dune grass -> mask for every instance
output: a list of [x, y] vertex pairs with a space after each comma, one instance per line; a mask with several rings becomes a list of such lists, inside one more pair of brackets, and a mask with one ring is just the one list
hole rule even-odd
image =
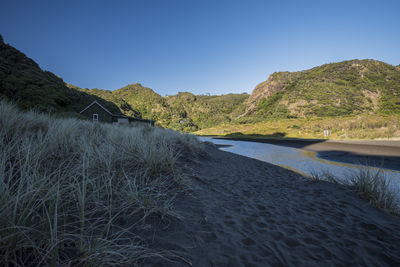
[[327, 171], [318, 172], [314, 171], [311, 175], [311, 179], [314, 181], [324, 181], [347, 186], [353, 189], [358, 193], [360, 197], [368, 201], [372, 205], [396, 216], [400, 216], [400, 199], [398, 190], [391, 186], [391, 182], [381, 169], [375, 169], [368, 167], [362, 167], [354, 171], [349, 172], [345, 177], [338, 177]]
[[0, 105], [0, 266], [69, 266], [120, 265], [135, 266], [148, 257], [167, 256], [166, 252], [154, 251], [148, 248], [138, 233], [143, 230], [147, 216], [154, 216], [160, 220], [172, 217], [178, 217], [173, 208], [173, 201], [175, 197], [188, 189], [188, 182], [178, 165], [184, 156], [185, 160], [205, 154], [203, 144], [192, 135], [182, 135], [173, 131], [147, 127], [134, 127], [95, 123], [70, 118], [62, 119], [34, 112], [22, 113], [14, 106], [2, 101]]

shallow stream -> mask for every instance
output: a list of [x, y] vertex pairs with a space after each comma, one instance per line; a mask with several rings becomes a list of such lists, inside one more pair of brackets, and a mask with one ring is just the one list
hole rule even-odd
[[[214, 139], [207, 137], [199, 137], [200, 140], [204, 141], [208, 141], [218, 145], [219, 149], [225, 151], [260, 160], [291, 170], [306, 176], [310, 176], [314, 173], [319, 174], [326, 171], [332, 174], [339, 178], [349, 177], [352, 172], [356, 171], [362, 166], [353, 164], [343, 163], [318, 158], [316, 153], [309, 151], [288, 147], [264, 143], [218, 139]], [[400, 189], [400, 171], [398, 171], [387, 169], [381, 169], [387, 178], [391, 180], [392, 185]], [[377, 171], [379, 169], [372, 167], [367, 167]]]

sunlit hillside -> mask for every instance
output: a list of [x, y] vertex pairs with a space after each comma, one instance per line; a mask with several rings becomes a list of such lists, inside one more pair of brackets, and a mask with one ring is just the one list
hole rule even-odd
[[[225, 124], [194, 132], [200, 135], [213, 135], [234, 137], [267, 138], [311, 138], [348, 139], [395, 139], [400, 138], [400, 115], [359, 115], [351, 117], [338, 117], [286, 119], [272, 119], [265, 121], [252, 123], [252, 122], [237, 124]], [[324, 131], [328, 131], [328, 136], [324, 135]]]
[[332, 117], [365, 114], [400, 114], [400, 70], [395, 66], [375, 60], [352, 60], [327, 64], [303, 71], [297, 72], [281, 72], [272, 74], [267, 80], [256, 87], [248, 100], [246, 107], [246, 113], [262, 117], [288, 118], [299, 117]]

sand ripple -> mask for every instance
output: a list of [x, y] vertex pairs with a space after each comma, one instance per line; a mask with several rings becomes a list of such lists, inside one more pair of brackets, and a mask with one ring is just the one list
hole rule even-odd
[[[270, 164], [210, 148], [210, 159], [192, 165], [195, 186], [192, 194], [178, 200], [177, 211], [182, 217], [181, 221], [171, 223], [168, 228], [153, 233], [152, 242], [155, 247], [175, 250], [180, 255], [196, 266], [359, 266], [400, 266], [400, 220], [371, 207], [368, 203], [358, 198], [356, 194], [343, 187], [327, 183], [310, 181], [297, 174]], [[184, 261], [177, 259], [173, 262], [160, 261], [155, 265], [188, 266]]]

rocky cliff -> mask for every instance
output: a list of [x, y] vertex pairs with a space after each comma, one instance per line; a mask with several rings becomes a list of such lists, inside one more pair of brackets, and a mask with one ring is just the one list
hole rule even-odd
[[301, 117], [324, 116], [341, 116], [354, 115], [362, 113], [400, 113], [400, 68], [386, 63], [374, 60], [350, 60], [341, 62], [327, 64], [303, 71], [295, 72], [281, 72], [272, 74], [266, 81], [257, 85], [246, 103], [246, 115], [256, 115], [270, 117]]

